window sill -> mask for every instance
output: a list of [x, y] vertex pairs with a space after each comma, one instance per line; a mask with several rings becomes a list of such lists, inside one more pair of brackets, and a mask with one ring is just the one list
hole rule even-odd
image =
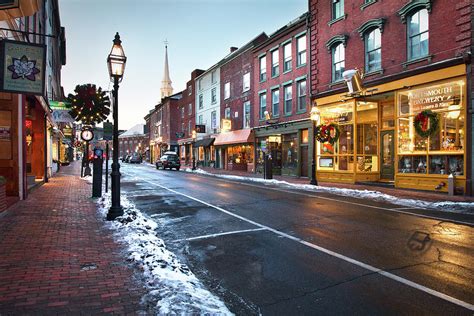
[[305, 110], [300, 110], [295, 113], [297, 114], [304, 114], [308, 112]]
[[383, 69], [376, 70], [369, 72], [365, 73], [364, 76], [364, 77], [376, 75], [380, 75], [384, 73], [384, 69], [382, 68]]
[[292, 113], [285, 113], [284, 115], [285, 117], [289, 117], [292, 116]]
[[368, 2], [363, 4], [360, 6], [360, 10], [363, 11], [364, 9], [377, 2], [379, 0], [372, 0]]
[[271, 79], [277, 78], [279, 75], [280, 74], [275, 74], [277, 75], [272, 75]]
[[282, 74], [286, 74], [292, 71], [292, 69], [291, 68], [287, 70], [282, 73]]
[[344, 84], [346, 82], [342, 79], [337, 81], [332, 82], [327, 86], [330, 88], [331, 88], [335, 86]]
[[335, 23], [346, 19], [347, 18], [347, 14], [346, 14], [342, 15], [342, 16], [332, 20], [327, 23], [329, 27], [330, 26], [333, 25]]
[[306, 64], [297, 65], [296, 69], [302, 68], [306, 66], [308, 64], [304, 63]]
[[259, 83], [262, 83], [266, 82], [266, 79], [264, 80], [259, 81]]
[[403, 63], [402, 64], [403, 68], [406, 69], [408, 65], [409, 65], [425, 61], [431, 62], [433, 55], [429, 55], [419, 58], [407, 61]]

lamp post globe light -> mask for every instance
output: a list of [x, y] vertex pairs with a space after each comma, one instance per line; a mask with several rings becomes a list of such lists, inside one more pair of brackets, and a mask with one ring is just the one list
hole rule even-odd
[[315, 103], [312, 108], [310, 112], [310, 118], [312, 122], [313, 138], [312, 149], [313, 147], [312, 154], [312, 167], [310, 184], [313, 185], [318, 185], [316, 177], [316, 145], [315, 134], [316, 126], [320, 118], [320, 112]]
[[113, 41], [113, 45], [110, 53], [108, 56], [107, 61], [110, 78], [114, 85], [113, 94], [113, 119], [114, 123], [113, 128], [113, 149], [113, 157], [111, 177], [112, 204], [107, 215], [107, 220], [113, 220], [119, 216], [123, 215], [123, 210], [120, 204], [120, 166], [118, 160], [119, 151], [118, 128], [118, 94], [119, 84], [123, 77], [126, 61], [126, 57], [123, 50], [119, 34], [117, 32]]

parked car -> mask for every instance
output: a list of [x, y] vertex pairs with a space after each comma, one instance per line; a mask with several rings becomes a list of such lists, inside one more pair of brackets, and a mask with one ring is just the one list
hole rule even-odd
[[138, 153], [133, 153], [130, 158], [129, 161], [131, 163], [142, 163], [142, 156]]
[[129, 154], [127, 155], [126, 155], [123, 161], [126, 163], [129, 163], [130, 161], [131, 155]]
[[169, 169], [175, 168], [177, 170], [181, 169], [180, 168], [180, 160], [178, 156], [175, 152], [165, 152], [165, 153], [156, 163], [156, 168]]

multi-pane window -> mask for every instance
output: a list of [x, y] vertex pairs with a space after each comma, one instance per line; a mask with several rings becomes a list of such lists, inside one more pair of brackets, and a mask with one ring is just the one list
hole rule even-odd
[[292, 85], [288, 85], [284, 87], [285, 104], [284, 108], [286, 116], [287, 115], [292, 113]]
[[266, 105], [266, 93], [261, 93], [259, 97], [260, 101], [259, 112], [259, 117], [262, 121], [265, 117]]
[[188, 87], [188, 95], [191, 95], [192, 93], [192, 87], [190, 84]]
[[190, 121], [188, 121], [188, 132], [190, 135], [192, 128], [192, 124], [191, 126], [192, 122]]
[[332, 55], [332, 77], [333, 81], [338, 81], [343, 79], [342, 74], [344, 72], [345, 68], [345, 54], [344, 47], [343, 43], [340, 43], [335, 46], [331, 49]]
[[214, 89], [211, 89], [211, 103], [214, 104], [217, 102], [217, 95], [216, 88], [212, 88]]
[[279, 74], [279, 52], [277, 48], [276, 50], [272, 51], [271, 55], [272, 59], [272, 77], [278, 76]]
[[199, 109], [202, 109], [203, 107], [203, 95], [201, 95], [203, 94], [199, 95]]
[[366, 64], [366, 72], [375, 71], [381, 69], [381, 34], [380, 29], [377, 28], [370, 32], [365, 35], [365, 44], [366, 56], [365, 60]]
[[306, 110], [306, 80], [302, 80], [297, 82], [297, 89], [298, 99], [297, 110], [298, 112], [302, 112]]
[[411, 60], [423, 57], [428, 55], [428, 41], [429, 37], [428, 16], [428, 12], [426, 9], [422, 9], [411, 16], [408, 20], [407, 27], [408, 25], [408, 59]]
[[211, 76], [211, 82], [214, 83], [216, 82], [216, 71], [212, 71]]
[[243, 128], [250, 128], [250, 119], [251, 115], [250, 110], [250, 101], [245, 101], [243, 105]]
[[199, 90], [202, 90], [202, 79], [199, 79], [198, 82], [198, 86]]
[[250, 90], [250, 73], [247, 73], [243, 75], [243, 92], [245, 92], [249, 90]]
[[188, 105], [188, 115], [192, 115], [192, 105], [190, 102]]
[[300, 36], [302, 37], [297, 38], [297, 66], [301, 66], [306, 64], [306, 55], [307, 46], [306, 35]]
[[198, 122], [201, 126], [203, 123], [203, 115], [199, 115], [198, 118]]
[[291, 42], [283, 46], [283, 56], [284, 60], [283, 71], [285, 72], [291, 70], [292, 54], [292, 49]]
[[230, 109], [231, 111], [230, 107], [226, 107], [228, 108], [225, 108], [224, 115], [225, 119], [230, 119], [230, 114], [231, 112]]
[[276, 90], [272, 90], [272, 115], [275, 116], [279, 116], [279, 89], [274, 89]]
[[184, 118], [185, 110], [184, 105], [181, 109], [181, 118]]
[[344, 0], [332, 0], [332, 19], [336, 19], [342, 17], [344, 14]]
[[228, 83], [225, 83], [224, 88], [224, 99], [226, 99], [230, 98], [230, 82], [226, 82]]
[[260, 68], [260, 81], [265, 81], [266, 79], [266, 56], [261, 56], [259, 60]]
[[211, 129], [215, 129], [217, 128], [217, 124], [216, 111], [212, 111], [211, 114]]

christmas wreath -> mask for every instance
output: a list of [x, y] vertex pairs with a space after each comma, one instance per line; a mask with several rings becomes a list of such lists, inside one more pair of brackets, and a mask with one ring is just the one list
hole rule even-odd
[[82, 85], [77, 85], [74, 91], [75, 94], [68, 94], [68, 100], [71, 104], [70, 115], [77, 121], [82, 121], [83, 124], [92, 125], [99, 123], [106, 119], [110, 113], [110, 102], [109, 98], [106, 94], [99, 86], [98, 90], [95, 85], [89, 84]]
[[413, 124], [416, 131], [418, 135], [424, 138], [431, 136], [438, 130], [439, 124], [439, 114], [435, 113], [430, 110], [424, 110], [415, 116], [414, 122]]
[[331, 124], [324, 125], [322, 124], [317, 126], [315, 130], [315, 139], [322, 143], [328, 143], [332, 144], [336, 143], [339, 138], [340, 134], [339, 126], [333, 123], [329, 123]]

